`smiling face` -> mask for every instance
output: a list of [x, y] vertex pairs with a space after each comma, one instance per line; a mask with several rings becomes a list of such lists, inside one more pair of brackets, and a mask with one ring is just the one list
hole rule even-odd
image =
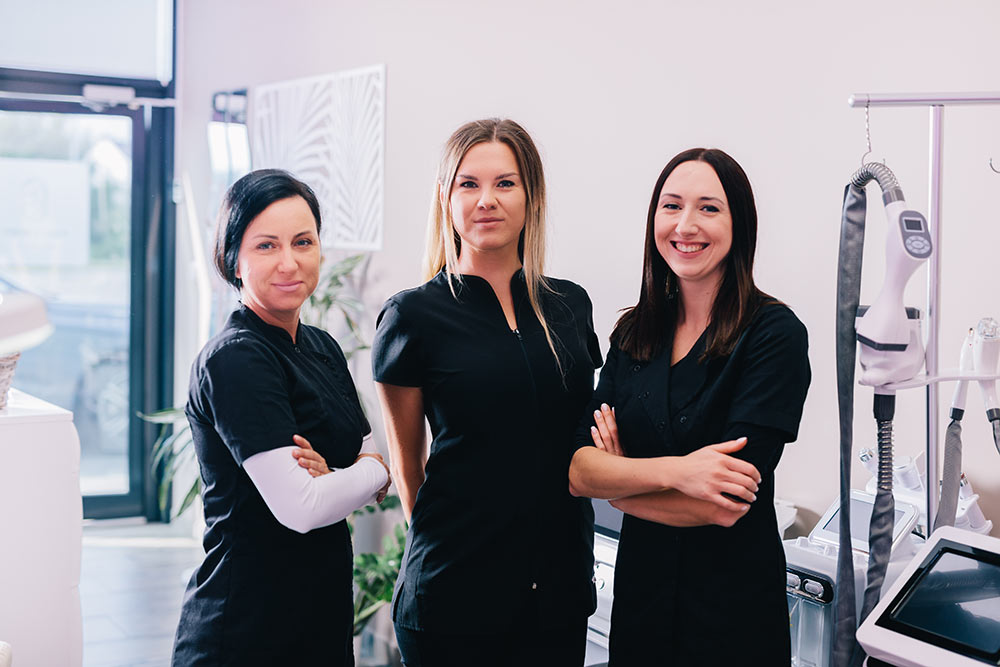
[[678, 165], [668, 176], [661, 189], [654, 221], [654, 236], [657, 249], [677, 278], [680, 287], [703, 286], [717, 288], [724, 274], [724, 262], [732, 245], [732, 218], [724, 189], [714, 169], [708, 163], [696, 160], [689, 160]]
[[248, 225], [240, 244], [236, 275], [242, 281], [241, 298], [243, 303], [269, 324], [286, 327], [297, 323], [300, 307], [317, 286], [321, 256], [316, 220], [307, 202], [301, 196], [293, 196], [273, 202]]
[[448, 199], [453, 225], [462, 242], [459, 260], [469, 261], [469, 254], [500, 254], [513, 253], [516, 260], [519, 238], [525, 224], [526, 195], [515, 155], [507, 145], [501, 142], [484, 142], [475, 145], [467, 151], [459, 165]]

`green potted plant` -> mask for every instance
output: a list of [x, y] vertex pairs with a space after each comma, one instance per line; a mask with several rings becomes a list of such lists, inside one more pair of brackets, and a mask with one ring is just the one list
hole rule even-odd
[[[378, 610], [391, 601], [393, 591], [399, 572], [405, 545], [406, 531], [404, 523], [398, 523], [394, 525], [392, 533], [384, 537], [382, 553], [363, 553], [355, 555], [353, 575], [356, 588], [354, 606], [354, 636], [359, 635]], [[379, 507], [368, 506], [355, 511], [353, 516], [399, 508], [401, 503], [397, 495], [388, 496]]]

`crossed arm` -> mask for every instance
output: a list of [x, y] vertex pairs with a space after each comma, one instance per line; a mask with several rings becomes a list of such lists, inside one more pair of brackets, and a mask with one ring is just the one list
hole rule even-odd
[[376, 451], [370, 435], [364, 440], [360, 454], [352, 465], [343, 469], [331, 470], [324, 459], [304, 437], [295, 434], [293, 440], [297, 446], [287, 446], [255, 454], [243, 461], [243, 467], [274, 517], [287, 528], [303, 533], [341, 521], [362, 505], [383, 501], [391, 481], [388, 468]]
[[761, 477], [754, 465], [729, 455], [746, 446], [747, 439], [743, 438], [706, 446], [685, 456], [667, 456], [651, 458], [626, 458], [618, 438], [618, 431], [613, 409], [604, 404], [594, 414], [595, 424], [590, 431], [596, 447], [581, 447], [573, 456], [569, 470], [570, 491], [574, 495], [608, 499], [613, 506], [626, 513], [651, 521], [679, 527], [710, 525], [731, 526], [743, 516], [756, 496]]

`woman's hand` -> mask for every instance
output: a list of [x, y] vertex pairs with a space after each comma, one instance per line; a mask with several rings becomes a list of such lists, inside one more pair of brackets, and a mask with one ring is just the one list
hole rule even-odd
[[747, 442], [746, 437], [703, 447], [683, 457], [671, 457], [673, 463], [678, 469], [673, 487], [689, 496], [715, 503], [728, 510], [742, 509], [742, 501], [748, 504], [755, 501], [761, 477], [757, 470], [752, 464], [729, 455], [741, 449]]
[[326, 462], [324, 457], [314, 450], [308, 440], [299, 435], [293, 435], [293, 442], [300, 448], [293, 451], [292, 455], [297, 461], [299, 465], [307, 470], [311, 476], [316, 477], [331, 472]]
[[376, 503], [381, 503], [387, 495], [389, 487], [392, 483], [391, 472], [388, 466], [385, 462], [381, 454], [374, 452], [368, 452], [359, 454], [354, 463], [365, 457], [375, 458], [385, 469], [387, 477], [387, 483], [376, 493]]
[[593, 441], [597, 448], [618, 456], [625, 456], [619, 441], [615, 412], [613, 408], [604, 403], [594, 413], [595, 426], [590, 427]]
[[[308, 440], [299, 435], [293, 435], [293, 440], [299, 449], [293, 450], [293, 455], [301, 467], [306, 468], [310, 475], [317, 477], [331, 472], [324, 458], [312, 448]], [[388, 489], [392, 482], [390, 470], [380, 454], [376, 453], [362, 453], [355, 459], [355, 463], [362, 458], [369, 457], [376, 459], [386, 470], [387, 482], [377, 493], [376, 502], [381, 503], [387, 495]]]

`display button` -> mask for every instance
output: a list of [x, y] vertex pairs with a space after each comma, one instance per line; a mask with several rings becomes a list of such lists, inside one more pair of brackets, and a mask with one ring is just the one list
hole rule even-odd
[[786, 586], [797, 590], [800, 586], [801, 580], [799, 576], [795, 574], [790, 572], [786, 572]]
[[824, 593], [823, 585], [819, 582], [811, 580], [805, 580], [803, 586], [803, 590], [812, 595], [816, 596], [820, 596]]

